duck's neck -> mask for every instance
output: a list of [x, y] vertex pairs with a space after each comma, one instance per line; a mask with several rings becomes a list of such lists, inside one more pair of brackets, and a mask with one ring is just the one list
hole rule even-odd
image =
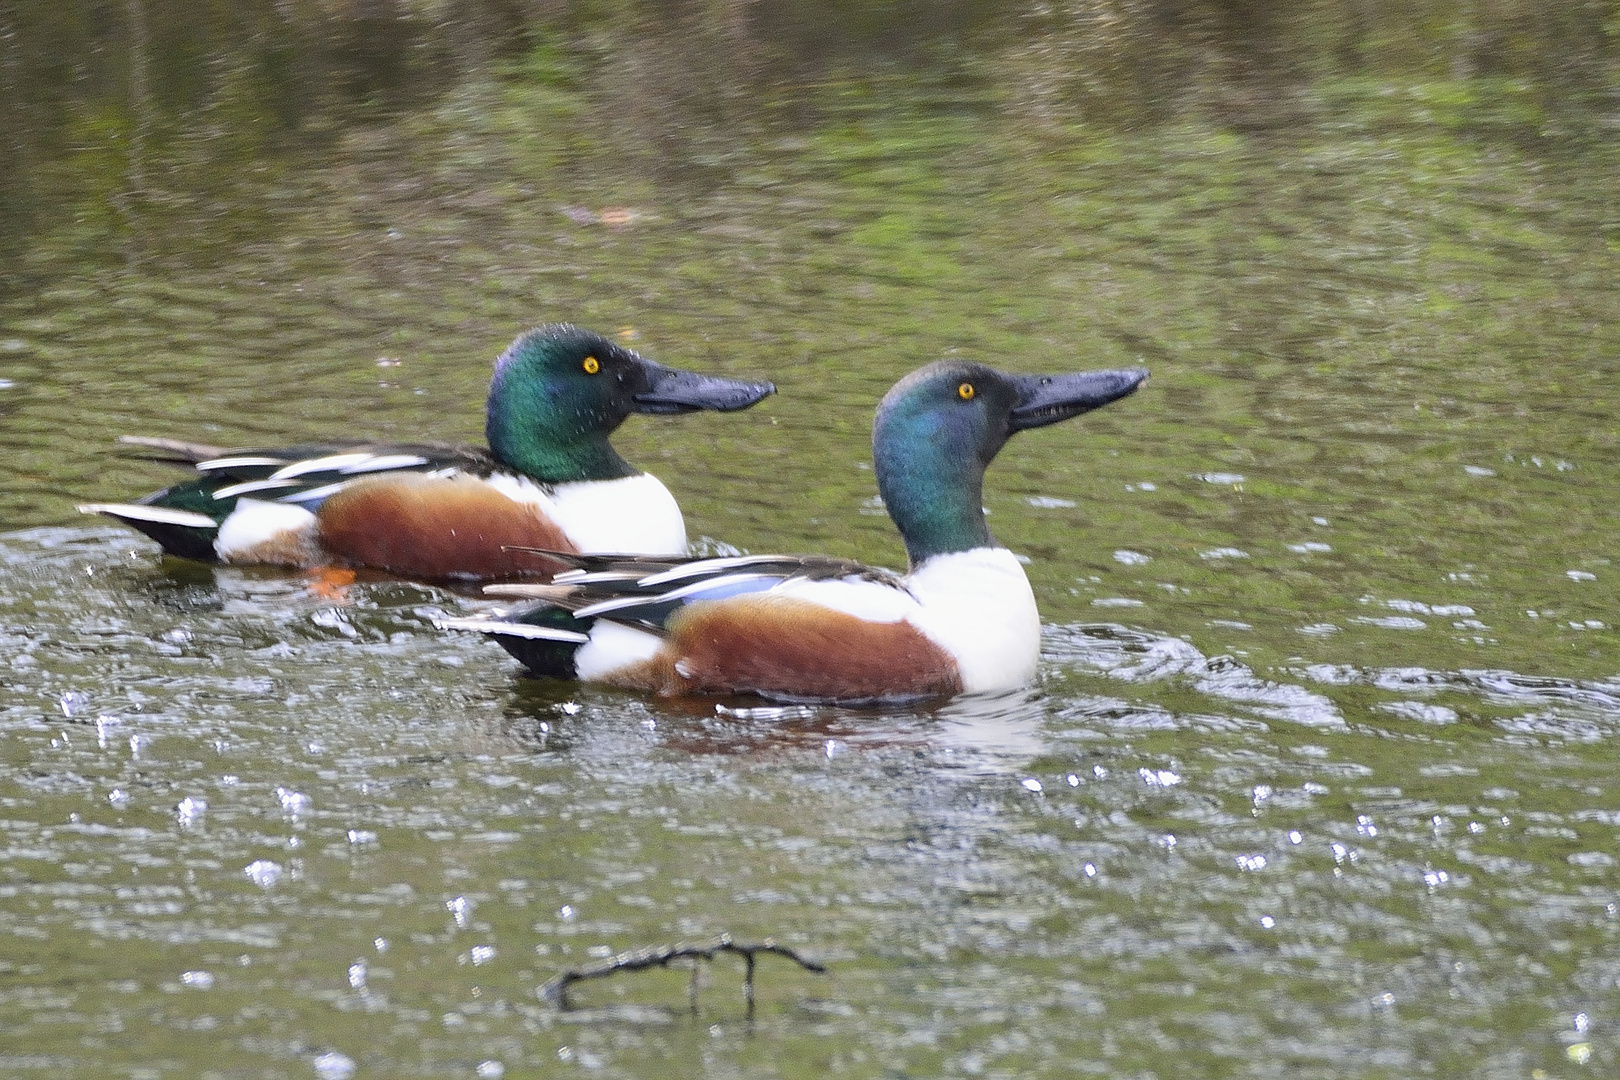
[[880, 419], [874, 437], [875, 468], [880, 494], [903, 539], [913, 569], [935, 556], [994, 545], [981, 508], [984, 466], [973, 452], [962, 452], [948, 431], [924, 430], [928, 417]]
[[509, 372], [498, 372], [490, 393], [486, 422], [486, 437], [491, 451], [502, 463], [543, 483], [617, 479], [640, 473], [621, 457], [610, 443], [601, 418], [569, 408], [567, 404], [546, 393], [542, 385], [516, 391]]

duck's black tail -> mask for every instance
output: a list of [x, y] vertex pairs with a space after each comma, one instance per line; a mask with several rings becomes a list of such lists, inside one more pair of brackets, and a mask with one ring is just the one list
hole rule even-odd
[[459, 629], [476, 631], [494, 639], [534, 675], [564, 679], [578, 678], [574, 658], [579, 649], [587, 642], [594, 619], [578, 619], [569, 611], [541, 602], [501, 616], [480, 616], [437, 620], [439, 629]]
[[[218, 561], [214, 544], [219, 528], [219, 521], [208, 515], [192, 511], [142, 502], [125, 504], [113, 503], [91, 503], [78, 506], [80, 512], [105, 514], [143, 533], [161, 545], [167, 554], [207, 562]], [[148, 497], [155, 499], [167, 494], [167, 490]]]

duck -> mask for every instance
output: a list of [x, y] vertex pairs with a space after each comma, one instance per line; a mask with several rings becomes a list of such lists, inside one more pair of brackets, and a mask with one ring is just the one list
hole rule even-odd
[[308, 443], [281, 449], [231, 449], [165, 438], [123, 437], [150, 457], [192, 467], [197, 476], [129, 503], [85, 503], [78, 510], [109, 516], [147, 535], [171, 555], [203, 562], [274, 565], [314, 570], [333, 567], [366, 568], [428, 581], [545, 577], [570, 565], [545, 551], [685, 555], [688, 543], [680, 507], [661, 481], [625, 461], [608, 438], [631, 415], [743, 410], [776, 391], [769, 381], [746, 381], [667, 368], [600, 334], [563, 322], [524, 331], [496, 360], [486, 407], [486, 447], [356, 441]]
[[879, 494], [905, 545], [909, 569], [903, 574], [832, 556], [747, 554], [697, 559], [572, 554], [550, 583], [505, 583], [484, 588], [492, 596], [521, 601], [513, 608], [438, 620], [442, 629], [473, 631], [493, 638], [535, 675], [600, 683], [666, 696], [746, 694], [782, 702], [877, 703], [1015, 690], [1033, 681], [1039, 653], [1041, 627], [1036, 601], [1019, 558], [990, 535], [981, 499], [986, 468], [1013, 435], [1080, 416], [1135, 392], [1149, 375], [1141, 368], [1035, 375], [1010, 374], [966, 360], [943, 360], [918, 369], [897, 382], [877, 406], [872, 451]]

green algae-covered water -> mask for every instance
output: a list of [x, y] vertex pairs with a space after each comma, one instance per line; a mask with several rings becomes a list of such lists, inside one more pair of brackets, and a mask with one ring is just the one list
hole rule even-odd
[[[1325, 8], [1247, 22], [1196, 6], [1091, 5], [598, 8], [271, 7], [208, 16], [133, 3], [75, 23], [32, 3], [9, 7], [0, 82], [14, 167], [0, 186], [0, 640], [0, 1075], [155, 1077], [1604, 1077], [1620, 1066], [1620, 655], [1615, 626], [1619, 317], [1614, 16], [1596, 6], [1407, 14], [1373, 4], [1348, 23]], [[897, 566], [904, 554], [876, 499], [867, 446], [872, 406], [901, 373], [950, 354], [1029, 373], [1145, 363], [1154, 377], [1134, 398], [1010, 444], [985, 485], [992, 531], [1026, 558], [1047, 629], [1039, 684], [1020, 694], [896, 709], [771, 708], [743, 699], [678, 702], [526, 679], [496, 646], [431, 630], [432, 616], [480, 609], [477, 594], [369, 577], [345, 587], [297, 574], [164, 561], [149, 542], [72, 509], [161, 487], [175, 474], [117, 453], [119, 432], [248, 445], [329, 436], [476, 441], [491, 360], [522, 327], [563, 318], [618, 335], [662, 362], [778, 382], [780, 395], [737, 415], [631, 419], [616, 442], [675, 491], [700, 550], [822, 550]], [[735, 958], [702, 967], [581, 983], [565, 1011], [536, 995], [546, 979], [612, 953], [722, 934], [777, 941], [830, 966], [822, 977], [761, 957], [751, 1017]]]

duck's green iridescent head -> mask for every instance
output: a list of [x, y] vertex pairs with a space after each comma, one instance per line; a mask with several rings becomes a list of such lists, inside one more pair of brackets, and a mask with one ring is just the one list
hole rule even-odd
[[1072, 418], [1132, 393], [1149, 375], [1143, 368], [1038, 376], [1005, 374], [985, 365], [961, 361], [940, 361], [912, 372], [893, 387], [879, 404], [874, 427], [874, 461], [880, 493], [901, 534], [913, 567], [936, 555], [992, 545], [983, 514], [982, 488], [985, 469], [1014, 433]]
[[518, 337], [497, 360], [487, 405], [486, 435], [492, 452], [504, 463], [540, 481], [551, 483], [619, 478], [637, 473], [610, 445], [608, 437], [632, 413], [671, 414], [706, 409], [725, 412], [748, 408], [775, 390], [771, 383], [741, 381], [671, 369], [649, 360], [599, 334], [567, 324], [554, 324], [531, 330]]

